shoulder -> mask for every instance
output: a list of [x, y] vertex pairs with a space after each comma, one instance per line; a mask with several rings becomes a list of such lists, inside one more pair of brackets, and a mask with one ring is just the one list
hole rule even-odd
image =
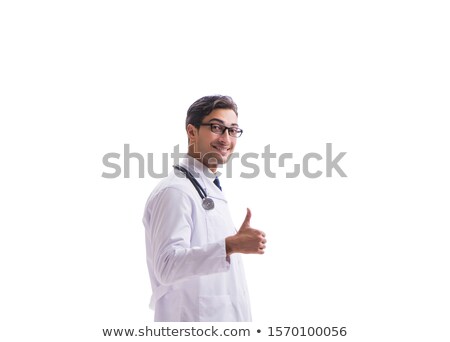
[[178, 176], [172, 171], [167, 177], [161, 180], [153, 190], [148, 199], [147, 205], [152, 201], [165, 199], [170, 200], [175, 200], [179, 201], [183, 200], [191, 200], [196, 194], [198, 196], [195, 189], [187, 178]]

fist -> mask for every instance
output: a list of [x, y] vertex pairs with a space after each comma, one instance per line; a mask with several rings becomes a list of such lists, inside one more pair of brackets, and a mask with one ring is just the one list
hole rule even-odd
[[264, 232], [258, 230], [251, 227], [251, 211], [247, 207], [247, 214], [238, 232], [233, 236], [226, 238], [227, 256], [233, 253], [256, 254], [264, 254], [264, 252], [266, 241]]

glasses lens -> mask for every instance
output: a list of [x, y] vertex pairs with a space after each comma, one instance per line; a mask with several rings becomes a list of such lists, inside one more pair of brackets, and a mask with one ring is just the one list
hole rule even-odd
[[229, 130], [229, 134], [233, 137], [240, 137], [242, 133], [242, 130], [238, 128], [230, 128]]
[[223, 126], [219, 124], [211, 124], [211, 131], [214, 133], [218, 134], [222, 134], [223, 132], [224, 126]]

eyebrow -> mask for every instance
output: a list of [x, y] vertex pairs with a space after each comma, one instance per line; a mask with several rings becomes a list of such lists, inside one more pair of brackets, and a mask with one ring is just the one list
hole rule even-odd
[[[207, 122], [210, 123], [213, 121], [217, 121], [224, 125], [225, 125], [225, 122], [223, 120], [215, 118], [212, 119]], [[230, 125], [233, 126], [239, 127], [238, 126], [238, 124], [234, 123]]]

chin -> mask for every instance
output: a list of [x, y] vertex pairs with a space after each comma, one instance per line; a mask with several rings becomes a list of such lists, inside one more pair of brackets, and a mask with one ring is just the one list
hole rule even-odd
[[230, 157], [232, 153], [231, 149], [225, 156], [220, 154], [218, 154], [218, 162], [219, 164], [223, 164], [227, 163], [227, 162]]
[[220, 159], [219, 164], [223, 164], [227, 163], [229, 158], [230, 158], [231, 154], [230, 152], [227, 156], [221, 156], [221, 161]]
[[[214, 152], [214, 153], [211, 152], [207, 154], [207, 157], [205, 156], [209, 164], [216, 164], [216, 163], [220, 165], [223, 164], [227, 163], [228, 160], [231, 154], [232, 153], [228, 153], [228, 154], [224, 156], [219, 153]], [[210, 163], [209, 162], [210, 160], [212, 162]]]

